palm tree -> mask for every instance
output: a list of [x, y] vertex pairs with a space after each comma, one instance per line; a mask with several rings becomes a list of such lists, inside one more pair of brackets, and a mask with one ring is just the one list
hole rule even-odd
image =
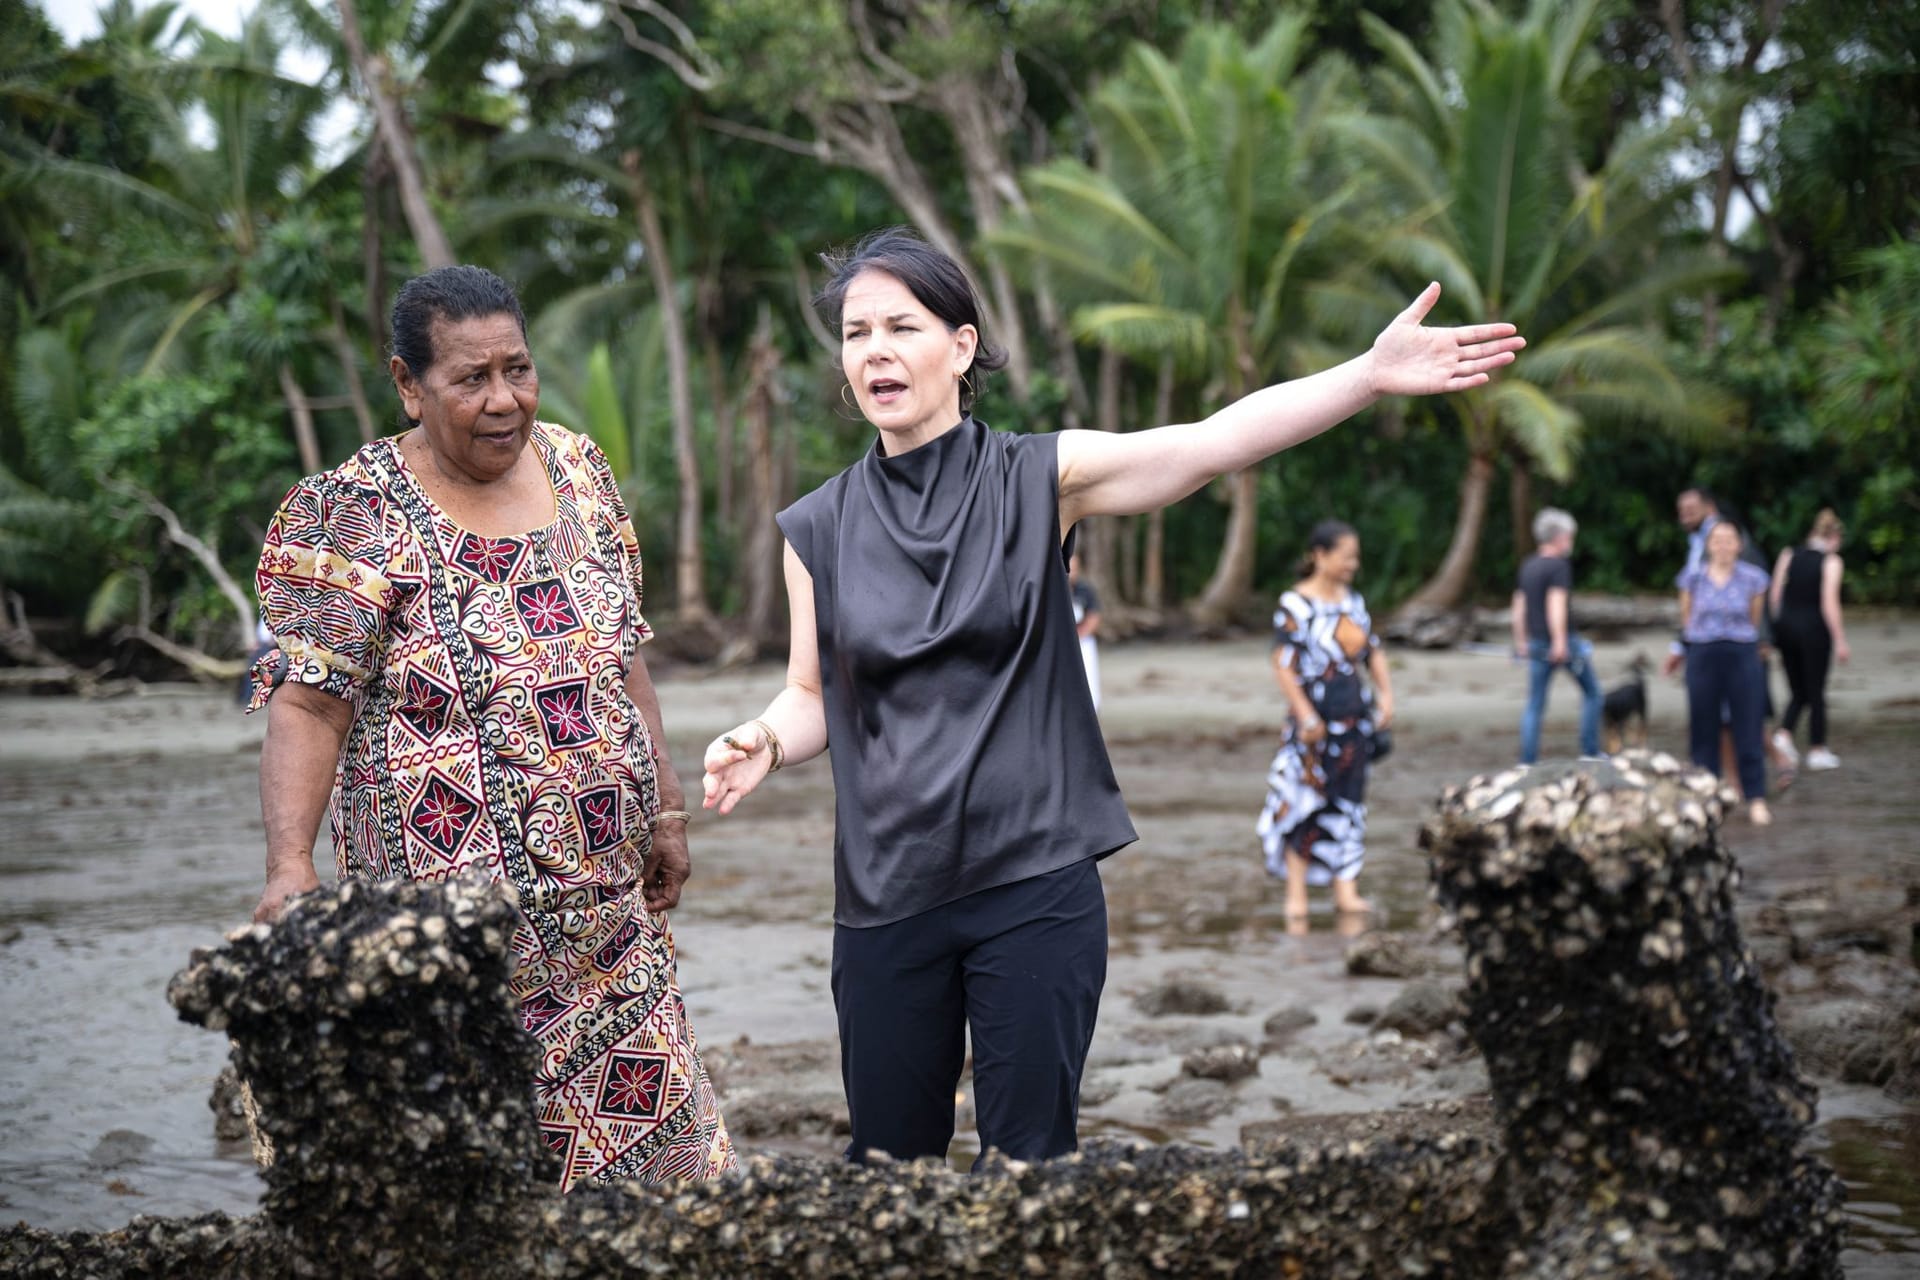
[[[49, 303], [49, 314], [112, 296], [116, 305], [100, 319], [144, 350], [139, 372], [152, 373], [177, 362], [183, 339], [201, 331], [224, 307], [274, 304], [275, 336], [268, 364], [286, 397], [304, 467], [318, 471], [323, 459], [293, 361], [297, 353], [330, 345], [339, 327], [338, 306], [323, 320], [318, 298], [247, 299], [251, 274], [286, 275], [271, 262], [313, 256], [286, 242], [275, 244], [276, 227], [299, 225], [300, 210], [323, 177], [313, 171], [315, 122], [326, 104], [320, 89], [282, 77], [276, 68], [282, 44], [264, 11], [256, 11], [233, 39], [197, 29], [192, 55], [158, 64], [130, 58], [121, 69], [121, 83], [146, 92], [157, 118], [148, 173], [140, 175], [56, 157], [45, 157], [37, 173], [46, 185], [69, 196], [80, 215], [129, 226], [125, 254]], [[208, 146], [195, 143], [183, 109], [190, 103], [204, 107], [212, 136]], [[358, 369], [348, 362], [342, 371], [351, 387], [358, 384]], [[299, 333], [287, 333], [287, 323], [298, 319]]]
[[[1314, 360], [1309, 294], [1338, 269], [1364, 183], [1342, 174], [1327, 143], [1352, 77], [1342, 60], [1322, 57], [1310, 71], [1298, 69], [1308, 20], [1292, 14], [1279, 19], [1252, 45], [1227, 26], [1201, 26], [1188, 35], [1174, 62], [1146, 43], [1134, 46], [1121, 73], [1098, 89], [1090, 101], [1097, 165], [1062, 159], [1024, 174], [1030, 214], [990, 240], [999, 251], [1049, 272], [1083, 340], [1111, 346], [1149, 368], [1168, 356], [1204, 402], [1228, 402], [1279, 378], [1309, 372]], [[1214, 573], [1190, 611], [1201, 625], [1217, 625], [1233, 615], [1250, 592], [1255, 559], [1257, 473], [1251, 468], [1232, 477], [1228, 528]]]
[[1653, 321], [1674, 296], [1726, 279], [1727, 268], [1702, 256], [1661, 250], [1662, 219], [1675, 209], [1678, 183], [1667, 161], [1674, 130], [1648, 130], [1619, 140], [1597, 173], [1583, 171], [1571, 139], [1571, 103], [1597, 64], [1591, 46], [1600, 0], [1536, 0], [1517, 20], [1478, 0], [1445, 0], [1436, 15], [1438, 61], [1428, 61], [1399, 33], [1367, 14], [1363, 20], [1386, 61], [1377, 81], [1390, 110], [1341, 122], [1341, 132], [1397, 189], [1408, 218], [1402, 231], [1383, 242], [1382, 260], [1402, 281], [1438, 279], [1445, 289], [1443, 305], [1464, 319], [1512, 321], [1528, 338], [1529, 349], [1499, 380], [1448, 398], [1465, 434], [1467, 459], [1451, 541], [1437, 571], [1403, 606], [1408, 616], [1454, 607], [1470, 585], [1493, 477], [1503, 456], [1514, 466], [1520, 505], [1532, 467], [1559, 481], [1570, 476], [1582, 433], [1589, 425], [1647, 425], [1675, 433], [1709, 433], [1723, 421], [1723, 397], [1675, 375]]

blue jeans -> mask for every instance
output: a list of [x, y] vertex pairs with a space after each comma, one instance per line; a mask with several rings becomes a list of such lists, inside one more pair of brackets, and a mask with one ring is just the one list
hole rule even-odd
[[1550, 642], [1545, 639], [1530, 639], [1528, 656], [1530, 669], [1528, 698], [1521, 724], [1521, 762], [1530, 764], [1538, 760], [1541, 725], [1548, 698], [1550, 680], [1557, 666], [1561, 666], [1579, 683], [1583, 698], [1579, 727], [1580, 753], [1585, 756], [1600, 755], [1599, 735], [1602, 705], [1602, 693], [1592, 665], [1592, 646], [1583, 637], [1570, 637], [1566, 664], [1556, 664], [1549, 660]]

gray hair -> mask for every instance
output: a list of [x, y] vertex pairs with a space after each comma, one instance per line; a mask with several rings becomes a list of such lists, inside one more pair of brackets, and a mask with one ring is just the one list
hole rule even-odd
[[1549, 507], [1541, 510], [1533, 520], [1532, 531], [1536, 544], [1543, 545], [1556, 540], [1563, 534], [1577, 533], [1578, 523], [1572, 515], [1562, 509]]

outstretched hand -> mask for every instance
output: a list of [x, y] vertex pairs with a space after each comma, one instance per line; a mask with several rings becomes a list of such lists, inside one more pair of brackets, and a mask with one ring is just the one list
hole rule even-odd
[[748, 722], [715, 739], [709, 746], [704, 757], [703, 809], [717, 809], [723, 815], [729, 814], [738, 802], [753, 791], [771, 770], [772, 758], [764, 735], [757, 722]]
[[1511, 363], [1525, 342], [1511, 323], [1495, 323], [1446, 328], [1428, 328], [1421, 323], [1438, 300], [1442, 289], [1437, 282], [1431, 284], [1377, 336], [1370, 351], [1372, 387], [1378, 395], [1423, 395], [1466, 390], [1488, 382], [1492, 370]]

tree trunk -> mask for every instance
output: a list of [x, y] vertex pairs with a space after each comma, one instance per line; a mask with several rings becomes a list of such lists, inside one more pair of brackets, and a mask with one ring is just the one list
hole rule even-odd
[[716, 515], [721, 526], [731, 528], [734, 514], [735, 462], [735, 399], [729, 392], [726, 364], [718, 331], [719, 283], [714, 274], [704, 274], [697, 286], [697, 305], [704, 366], [708, 384], [708, 401], [714, 415], [716, 490]]
[[388, 293], [383, 231], [386, 219], [382, 196], [391, 173], [391, 164], [376, 121], [368, 148], [362, 176], [362, 262], [367, 328], [371, 337], [374, 368], [385, 368], [382, 356], [387, 348]]
[[[714, 632], [714, 620], [705, 593], [701, 552], [702, 502], [691, 386], [691, 359], [669, 251], [654, 198], [637, 149], [624, 152], [621, 163], [628, 178], [637, 225], [652, 282], [659, 298], [668, 368], [673, 433], [679, 491], [679, 510], [676, 537], [676, 585], [678, 624], [683, 631]], [[681, 642], [704, 645], [706, 637], [686, 635]]]
[[1468, 466], [1460, 484], [1459, 508], [1450, 544], [1440, 567], [1433, 577], [1402, 605], [1396, 616], [1410, 617], [1417, 613], [1445, 612], [1456, 608], [1470, 585], [1485, 516], [1488, 497], [1496, 466], [1494, 457], [1488, 453], [1476, 452], [1470, 455]]
[[1052, 354], [1054, 372], [1067, 390], [1062, 426], [1068, 429], [1080, 427], [1087, 412], [1089, 396], [1078, 356], [1078, 349], [1067, 318], [1061, 311], [1042, 265], [1031, 284], [1041, 328], [1046, 335]]
[[278, 378], [292, 418], [294, 435], [303, 471], [308, 476], [324, 471], [312, 413], [307, 397], [297, 382], [289, 364], [282, 360], [278, 367]]
[[1258, 468], [1250, 465], [1228, 477], [1230, 497], [1227, 530], [1214, 574], [1190, 610], [1194, 621], [1203, 630], [1222, 628], [1232, 621], [1251, 591], [1257, 536], [1257, 502]]
[[1509, 498], [1513, 551], [1516, 563], [1526, 558], [1532, 546], [1532, 521], [1535, 513], [1531, 463], [1526, 457], [1516, 452], [1509, 460]]
[[1141, 590], [1141, 604], [1156, 613], [1166, 608], [1164, 557], [1165, 508], [1157, 508], [1147, 514]]
[[[1258, 463], [1242, 469], [1229, 477], [1230, 501], [1227, 529], [1214, 573], [1190, 612], [1196, 624], [1206, 631], [1222, 627], [1231, 621], [1251, 592], [1257, 537]], [[1231, 362], [1226, 370], [1230, 401], [1237, 401], [1252, 387], [1252, 373], [1244, 310], [1230, 307], [1228, 326], [1232, 343]]]
[[771, 308], [762, 302], [748, 355], [748, 389], [744, 406], [746, 434], [748, 527], [744, 546], [745, 582], [745, 626], [741, 629], [756, 650], [762, 646], [778, 646], [781, 640], [778, 603], [782, 569], [782, 539], [773, 515], [780, 504], [775, 490], [776, 469], [773, 439], [773, 418], [782, 354], [774, 335]]
[[378, 433], [353, 351], [345, 330], [343, 314], [337, 297], [329, 296], [330, 320], [328, 336], [346, 381], [348, 394], [359, 431], [364, 442], [372, 442]]
[[393, 164], [405, 216], [428, 269], [454, 265], [456, 261], [444, 230], [431, 208], [413, 133], [392, 85], [390, 70], [385, 58], [372, 55], [363, 40], [353, 0], [336, 0], [342, 37], [355, 70], [369, 94], [379, 125], [378, 135]]
[[[1148, 514], [1141, 591], [1141, 603], [1150, 610], [1160, 611], [1166, 607], [1164, 563], [1164, 508], [1156, 508]], [[1162, 357], [1157, 379], [1153, 423], [1157, 426], [1171, 422], [1174, 387], [1174, 366], [1171, 356]]]
[[[1117, 524], [1114, 516], [1089, 517], [1081, 522], [1076, 548], [1081, 558], [1082, 575], [1107, 604], [1110, 612], [1119, 601], [1115, 572]], [[1108, 344], [1101, 349], [1095, 429], [1111, 433], [1118, 431], [1120, 422], [1120, 397], [1125, 361], [1117, 349]]]

